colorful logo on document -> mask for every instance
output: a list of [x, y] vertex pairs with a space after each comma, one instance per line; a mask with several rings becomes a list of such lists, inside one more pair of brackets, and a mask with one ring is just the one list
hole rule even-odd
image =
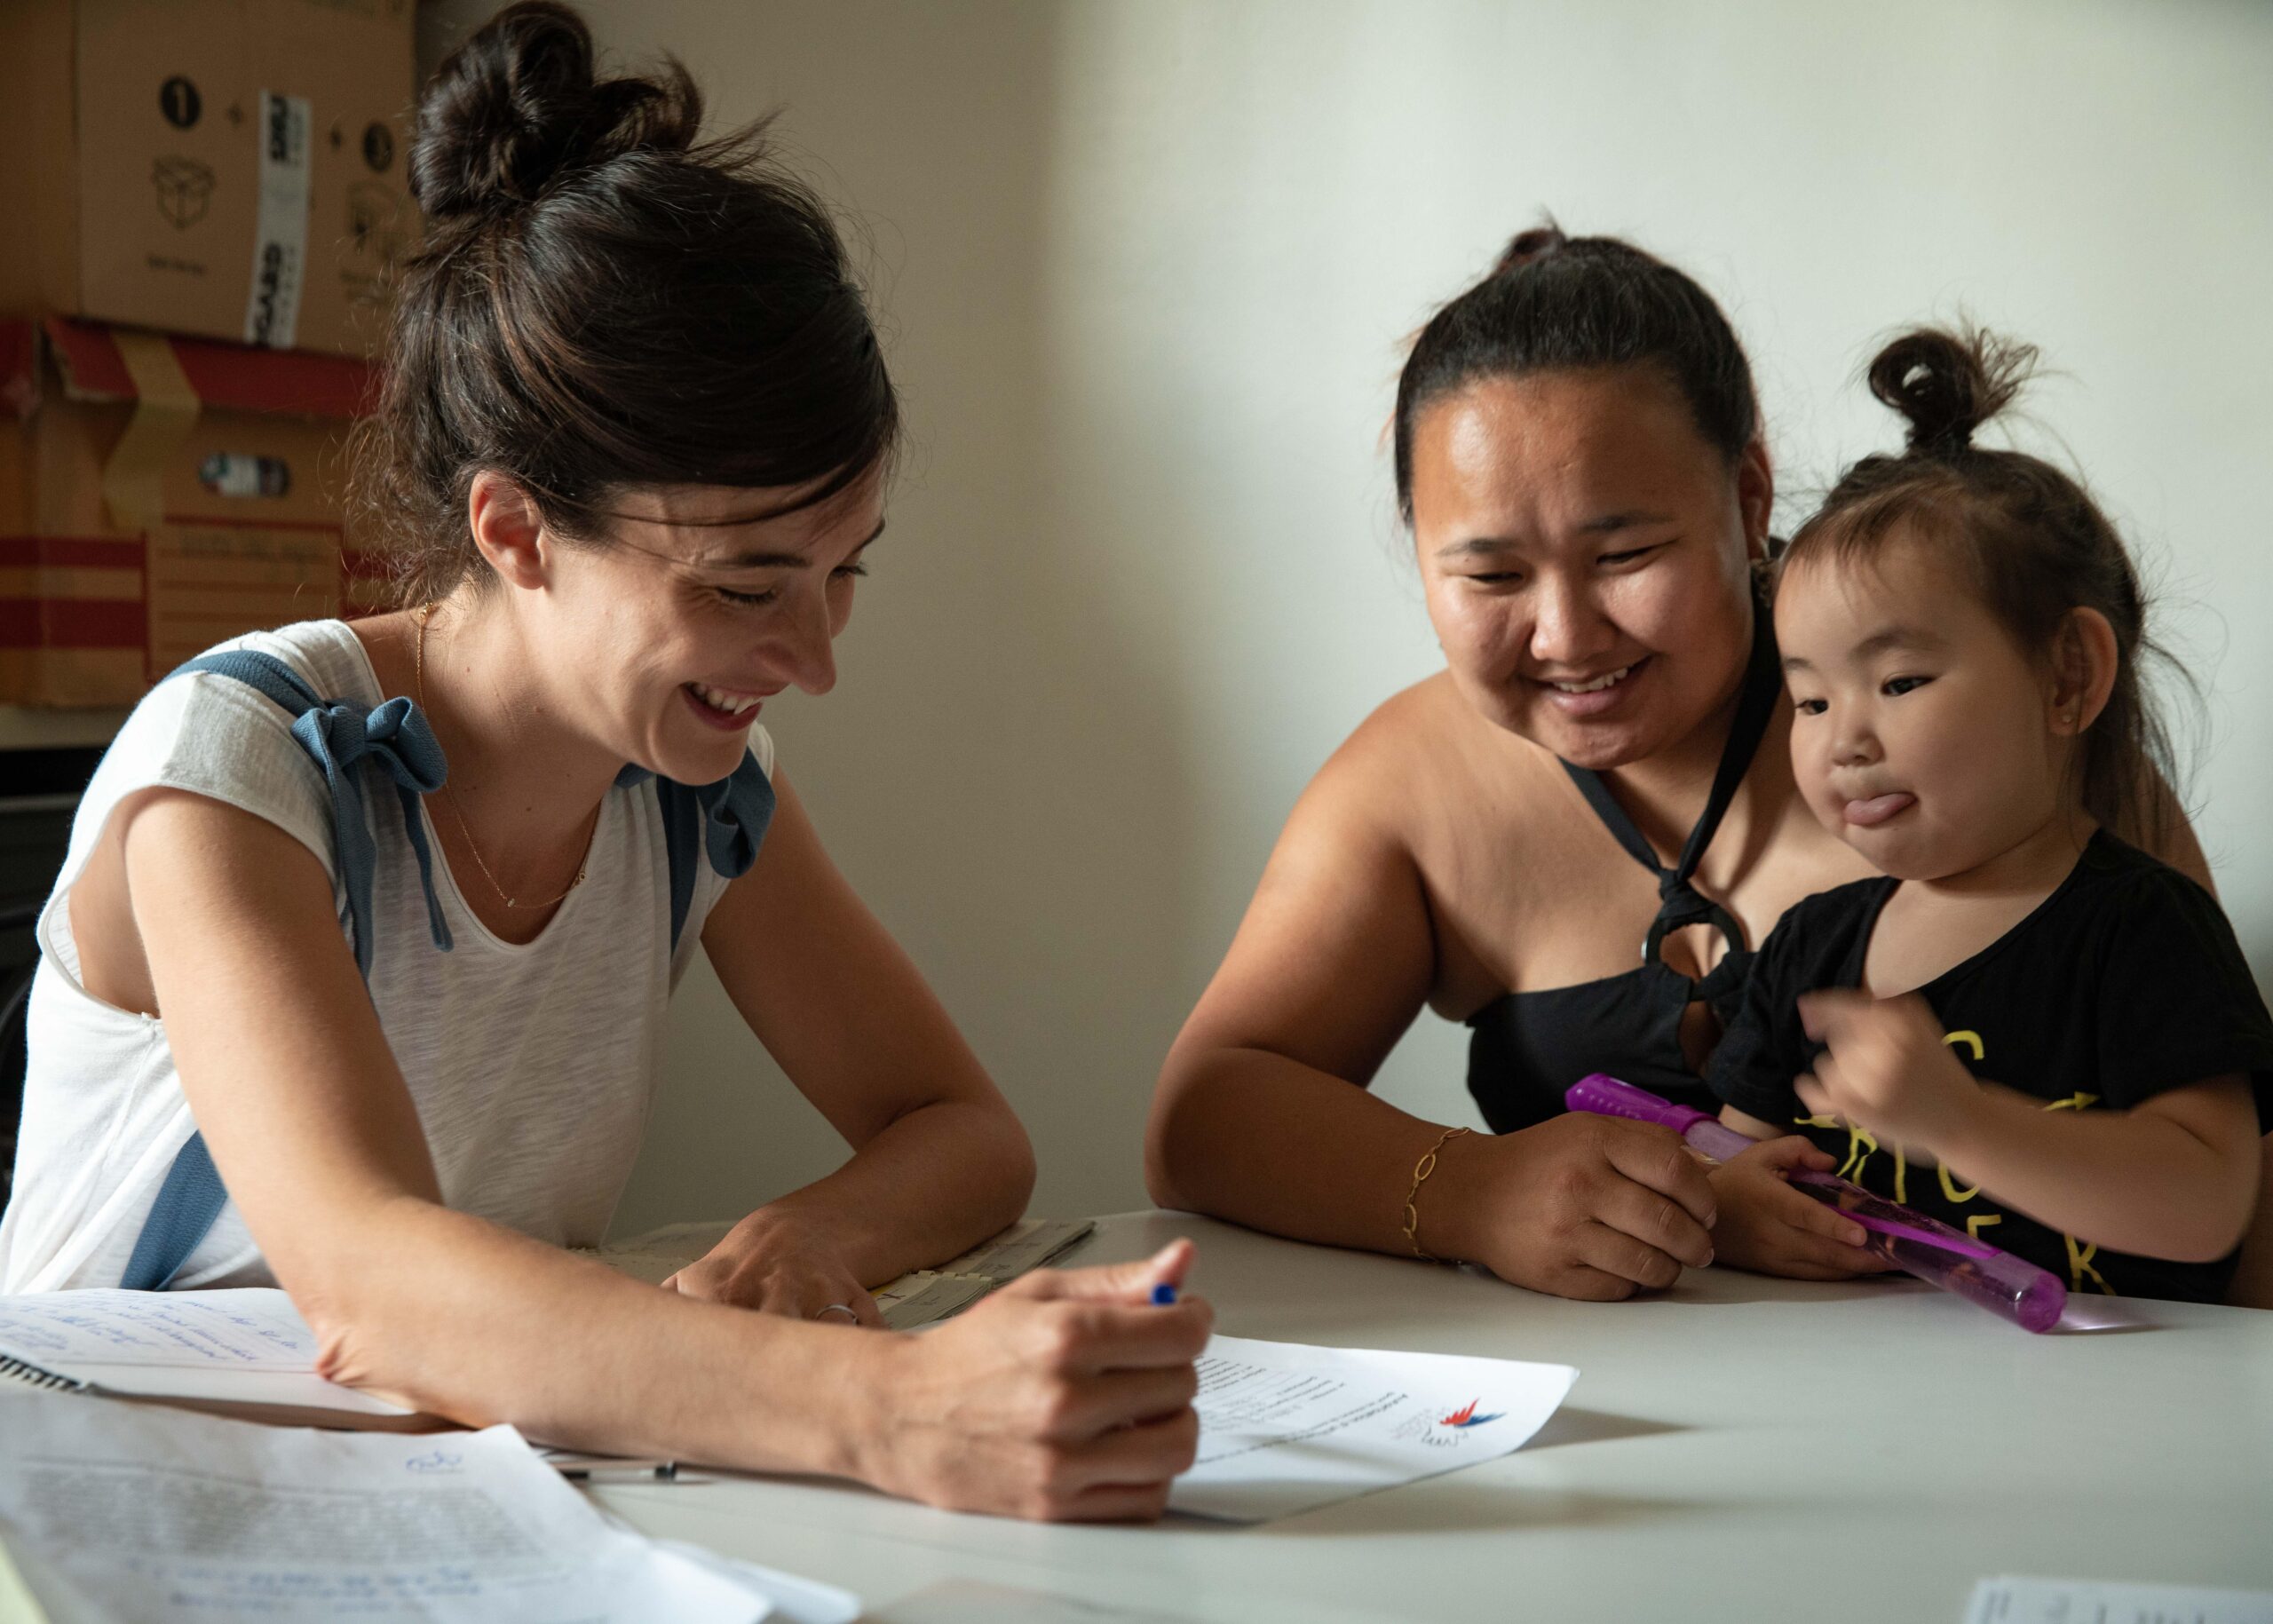
[[1438, 1425], [1450, 1429], [1469, 1429], [1481, 1426], [1499, 1419], [1503, 1413], [1477, 1414], [1479, 1400], [1472, 1400], [1468, 1406], [1439, 1418]]

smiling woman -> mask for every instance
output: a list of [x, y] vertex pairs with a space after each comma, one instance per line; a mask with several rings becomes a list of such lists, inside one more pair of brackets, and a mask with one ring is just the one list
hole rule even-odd
[[[1015, 1286], [920, 1342], [883, 1330], [867, 1287], [959, 1252], [1019, 1216], [1034, 1172], [1022, 1129], [923, 979], [833, 867], [757, 720], [764, 700], [791, 686], [825, 693], [866, 552], [879, 533], [899, 412], [868, 314], [824, 204], [767, 160], [758, 131], [700, 140], [701, 98], [676, 62], [653, 78], [596, 76], [590, 34], [565, 7], [527, 4], [503, 12], [445, 64], [423, 100], [411, 167], [430, 232], [399, 289], [378, 408], [359, 447], [358, 498], [397, 560], [398, 609], [361, 622], [293, 624], [212, 652], [160, 685], [128, 721], [82, 803], [63, 877], [44, 914], [17, 1192], [0, 1232], [0, 1291], [281, 1284], [319, 1334], [326, 1374], [470, 1423], [503, 1420], [574, 1447], [840, 1474], [939, 1503], [1050, 1517], [1153, 1515], [1195, 1446], [1193, 1359], [1208, 1334], [1204, 1302], [1152, 1306], [1151, 1289], [1182, 1279], [1188, 1247], [1128, 1269], [1057, 1273]], [[636, 1155], [659, 1071], [668, 997], [699, 947], [753, 1031], [852, 1151], [838, 1171], [763, 1207], [661, 1292], [562, 1249], [600, 1241]]]
[[[1737, 1003], [1751, 948], [1798, 899], [1868, 872], [1861, 859], [1810, 818], [1792, 778], [1789, 705], [1754, 578], [1767, 553], [1772, 479], [1746, 358], [1720, 309], [1689, 276], [1625, 242], [1543, 229], [1519, 235], [1493, 271], [1426, 324], [1399, 381], [1395, 422], [1395, 473], [1446, 669], [1384, 703], [1326, 764], [1295, 809], [1231, 951], [1166, 1061], [1152, 1108], [1146, 1168], [1155, 1198], [1305, 1240], [1483, 1264], [1510, 1282], [1576, 1296], [1623, 1297], [1710, 1260], [1718, 1192], [1664, 1129], [1563, 1112], [1564, 1089], [1604, 1070], [1703, 1110], [1718, 1108], [1699, 1073]], [[1493, 1137], [1418, 1120], [1364, 1089], [1423, 1005], [1473, 1028], [1469, 1084]], [[2163, 852], [2200, 876], [2200, 857], [2180, 824]]]

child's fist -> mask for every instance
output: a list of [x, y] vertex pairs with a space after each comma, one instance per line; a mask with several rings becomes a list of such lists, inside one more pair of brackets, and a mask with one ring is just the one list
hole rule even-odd
[[1881, 1001], [1858, 989], [1830, 989], [1802, 994], [1798, 1008], [1808, 1035], [1826, 1045], [1812, 1073], [1795, 1080], [1795, 1090], [1811, 1113], [1838, 1115], [1892, 1143], [1933, 1151], [1955, 1136], [1969, 1106], [1979, 1097], [1978, 1085], [1947, 1046], [1939, 1021], [1925, 1001], [1913, 994]]

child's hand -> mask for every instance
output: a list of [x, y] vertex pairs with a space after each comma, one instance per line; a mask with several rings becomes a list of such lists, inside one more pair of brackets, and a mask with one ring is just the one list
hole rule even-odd
[[1860, 1224], [1790, 1187], [1784, 1176], [1794, 1169], [1830, 1171], [1834, 1161], [1802, 1137], [1794, 1135], [1767, 1140], [1708, 1172], [1719, 1212], [1713, 1232], [1715, 1261], [1754, 1271], [1802, 1279], [1832, 1280], [1891, 1269], [1891, 1264], [1862, 1248], [1868, 1233]]
[[1811, 1113], [1839, 1116], [1889, 1142], [1936, 1153], [1956, 1137], [1970, 1108], [1981, 1098], [1979, 1086], [1944, 1042], [1941, 1023], [1923, 999], [1911, 994], [1881, 1001], [1857, 989], [1830, 989], [1802, 994], [1798, 1002], [1802, 1025], [1810, 1037], [1827, 1045], [1810, 1074], [1795, 1079], [1795, 1090]]

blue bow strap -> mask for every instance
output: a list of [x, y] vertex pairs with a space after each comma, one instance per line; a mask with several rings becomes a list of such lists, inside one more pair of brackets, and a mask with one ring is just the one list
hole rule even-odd
[[695, 789], [696, 797], [704, 812], [705, 852], [714, 870], [725, 879], [737, 879], [752, 867], [775, 807], [775, 794], [754, 757], [746, 754], [741, 764], [730, 777]]
[[417, 860], [432, 941], [438, 949], [449, 952], [454, 945], [433, 885], [432, 853], [419, 813], [418, 797], [440, 788], [446, 778], [446, 761], [428, 723], [408, 698], [398, 696], [368, 711], [338, 701], [310, 708], [293, 724], [292, 733], [322, 770], [331, 796], [340, 869], [347, 885], [358, 966], [368, 980], [374, 947], [370, 924], [376, 851], [365, 815], [361, 764], [368, 761], [383, 770], [394, 784], [407, 834]]
[[371, 904], [377, 852], [365, 812], [362, 764], [371, 763], [385, 772], [396, 788], [407, 834], [417, 859], [432, 941], [438, 949], [448, 952], [454, 945], [432, 883], [432, 859], [419, 812], [418, 797], [440, 788], [447, 775], [445, 758], [427, 720], [408, 698], [395, 697], [373, 709], [321, 698], [287, 663], [264, 654], [241, 650], [193, 659], [172, 674], [210, 671], [246, 683], [296, 717], [291, 735], [322, 772], [330, 800], [337, 868], [348, 896], [349, 917], [358, 969], [368, 981], [375, 947]]
[[[689, 787], [669, 780], [658, 780], [657, 788], [669, 861], [672, 947], [675, 950], [691, 907], [695, 877], [694, 852], [701, 849], [714, 871], [727, 880], [738, 878], [752, 866], [775, 808], [776, 795], [755, 757], [748, 752], [729, 777], [703, 786]], [[654, 775], [636, 764], [624, 767], [615, 780], [619, 787], [635, 787]]]

